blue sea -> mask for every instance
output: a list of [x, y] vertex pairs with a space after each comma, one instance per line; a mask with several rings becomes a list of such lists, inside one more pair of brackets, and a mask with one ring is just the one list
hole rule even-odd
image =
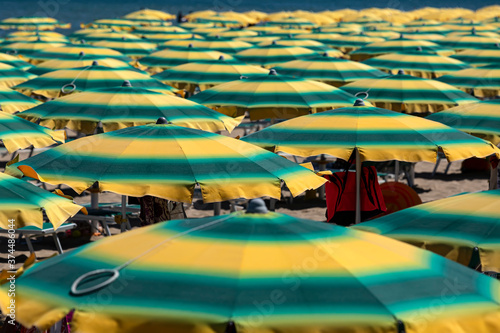
[[486, 6], [498, 4], [498, 0], [457, 1], [451, 0], [385, 0], [381, 1], [359, 0], [233, 0], [198, 0], [194, 1], [186, 0], [182, 1], [176, 0], [89, 0], [82, 1], [76, 0], [14, 0], [8, 1], [0, 0], [0, 19], [21, 16], [47, 16], [54, 17], [64, 22], [72, 24], [72, 30], [78, 29], [81, 23], [87, 23], [100, 18], [114, 18], [122, 16], [130, 12], [144, 8], [148, 8], [161, 10], [176, 14], [180, 11], [185, 15], [191, 11], [210, 9], [217, 11], [240, 11], [257, 10], [267, 12], [273, 12], [285, 10], [295, 10], [299, 9], [315, 11], [332, 10], [345, 8], [360, 9], [372, 7], [387, 8], [394, 8], [406, 11], [428, 6], [439, 7], [462, 7], [474, 10]]

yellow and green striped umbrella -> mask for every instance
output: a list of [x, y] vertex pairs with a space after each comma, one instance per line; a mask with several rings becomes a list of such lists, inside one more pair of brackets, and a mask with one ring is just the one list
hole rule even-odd
[[[10, 166], [9, 172], [17, 167], [26, 175], [51, 184], [65, 183], [80, 193], [98, 181], [100, 191], [110, 191], [125, 195], [138, 196], [149, 195], [179, 202], [191, 202], [196, 183], [200, 186], [204, 202], [217, 202], [239, 198], [253, 198], [267, 196], [279, 199], [281, 195], [281, 181], [285, 182], [293, 196], [322, 185], [326, 180], [318, 176], [312, 171], [277, 155], [242, 141], [209, 132], [167, 124], [154, 124], [127, 128], [82, 138], [46, 151]], [[70, 163], [66, 161], [82, 161], [79, 163]]]
[[21, 31], [17, 30], [9, 33], [6, 36], [7, 39], [13, 37], [29, 37], [36, 36], [55, 37], [59, 37], [63, 38], [67, 36], [60, 33], [52, 31]]
[[5, 53], [26, 56], [28, 59], [30, 55], [48, 48], [56, 47], [60, 47], [65, 45], [68, 43], [58, 42], [46, 42], [37, 40], [32, 42], [18, 42], [1, 45], [0, 51]]
[[331, 56], [329, 52], [319, 57], [302, 60], [296, 60], [281, 64], [275, 67], [278, 72], [284, 75], [299, 77], [304, 79], [320, 81], [334, 86], [339, 87], [347, 83], [362, 79], [381, 77], [388, 75], [370, 66], [363, 64]]
[[363, 33], [360, 33], [356, 35], [342, 35], [335, 39], [324, 43], [338, 49], [343, 52], [349, 52], [360, 48], [372, 43], [385, 41], [385, 39], [380, 37], [374, 37], [368, 36]]
[[362, 161], [382, 161], [395, 160], [411, 162], [425, 161], [435, 163], [437, 158], [438, 151], [443, 151], [446, 157], [450, 161], [460, 160], [471, 157], [484, 157], [500, 153], [499, 149], [489, 142], [472, 136], [437, 122], [418, 117], [369, 106], [356, 106], [317, 113], [303, 116], [276, 124], [242, 138], [242, 140], [275, 152], [283, 152], [304, 157], [322, 154], [328, 154], [347, 161], [356, 149]]
[[275, 26], [279, 26], [283, 28], [312, 28], [317, 26], [317, 25], [308, 20], [303, 18], [295, 17], [289, 16], [291, 17], [281, 19], [271, 20], [265, 23], [268, 25]]
[[401, 70], [398, 74], [376, 79], [366, 79], [353, 82], [341, 87], [343, 90], [367, 100], [375, 106], [389, 109], [395, 111], [410, 113], [431, 113], [436, 112], [459, 105], [476, 102], [479, 100], [452, 86], [439, 81], [415, 77], [410, 75], [405, 75]]
[[466, 50], [459, 52], [451, 57], [467, 63], [472, 66], [477, 67], [491, 65], [495, 64], [500, 66], [500, 45], [495, 45], [490, 48], [484, 49], [470, 50]]
[[155, 75], [152, 77], [174, 87], [187, 90], [193, 93], [197, 86], [201, 90], [205, 90], [214, 86], [239, 79], [241, 76], [250, 77], [257, 75], [267, 74], [269, 71], [260, 67], [248, 65], [241, 62], [227, 61], [222, 57], [215, 61], [195, 62], [176, 66]]
[[500, 142], [500, 100], [488, 100], [459, 106], [443, 111], [428, 116], [428, 119], [442, 123], [446, 125], [471, 134], [482, 137], [492, 142], [497, 146]]
[[29, 226], [42, 227], [44, 223], [43, 211], [46, 215], [55, 230], [69, 218], [81, 211], [86, 212], [85, 208], [75, 204], [69, 199], [42, 189], [27, 182], [10, 176], [0, 172], [0, 228], [5, 229], [10, 229], [9, 220], [15, 220], [14, 225], [15, 229]]
[[0, 63], [2, 63], [16, 68], [20, 70], [26, 70], [32, 67], [33, 66], [29, 63], [21, 59], [20, 57], [4, 53], [0, 53]]
[[155, 122], [159, 117], [163, 117], [175, 125], [214, 132], [226, 130], [230, 132], [238, 125], [241, 120], [229, 117], [198, 104], [179, 97], [167, 95], [142, 88], [132, 87], [129, 81], [125, 81], [121, 87], [98, 89], [71, 95], [50, 101], [24, 112], [17, 114], [17, 116], [33, 121], [40, 121], [41, 125], [54, 129], [62, 129], [66, 127], [87, 134], [92, 134], [100, 121], [105, 132], [111, 131], [127, 127], [142, 125]]
[[143, 9], [139, 10], [138, 10], [125, 15], [124, 18], [135, 18], [139, 17], [148, 16], [153, 17], [159, 20], [167, 21], [176, 18], [176, 16], [172, 14], [163, 11], [146, 8]]
[[353, 228], [381, 234], [423, 248], [465, 265], [475, 266], [478, 264], [473, 256], [478, 254], [483, 271], [493, 271], [500, 272], [500, 217], [498, 211], [500, 200], [500, 189], [475, 193], [464, 194], [434, 201], [399, 211], [377, 219], [357, 225]]
[[257, 47], [241, 51], [235, 54], [236, 58], [249, 64], [258, 65], [269, 68], [282, 63], [294, 60], [313, 57], [318, 55], [318, 53], [312, 50], [301, 47], [281, 45], [276, 44], [273, 40], [271, 45], [267, 46]]
[[153, 73], [157, 73], [169, 68], [188, 63], [209, 60], [217, 60], [222, 56], [227, 60], [233, 60], [234, 58], [230, 55], [217, 51], [212, 51], [200, 48], [196, 48], [191, 45], [189, 48], [173, 48], [155, 52], [141, 59], [139, 63], [150, 68], [147, 70]]
[[300, 34], [304, 34], [309, 32], [311, 31], [306, 29], [290, 28], [285, 28], [277, 29], [279, 28], [274, 28], [274, 29], [267, 31], [265, 31], [265, 35], [269, 36], [286, 37], [295, 36]]
[[280, 39], [280, 37], [276, 36], [272, 36], [258, 35], [260, 36], [250, 37], [242, 37], [236, 38], [233, 40], [238, 40], [246, 42], [252, 44], [257, 44], [262, 42], [266, 42]]
[[55, 132], [46, 128], [5, 112], [0, 112], [0, 139], [4, 144], [5, 148], [10, 152], [14, 152], [18, 149], [23, 149], [33, 145], [36, 148], [40, 148], [52, 145], [58, 143], [64, 143], [65, 139], [65, 132], [63, 131]]
[[41, 102], [24, 95], [16, 91], [6, 87], [0, 87], [0, 110], [11, 114], [28, 109], [36, 106], [41, 103]]
[[53, 18], [49, 17], [17, 17], [15, 18], [8, 18], [0, 21], [0, 28], [3, 29], [33, 30], [53, 30], [56, 28], [69, 28], [69, 26], [60, 22]]
[[440, 81], [451, 85], [457, 87], [478, 97], [496, 98], [500, 93], [500, 69], [497, 64], [482, 67], [470, 68], [448, 74], [437, 79]]
[[278, 40], [272, 41], [267, 41], [259, 43], [257, 46], [260, 47], [272, 45], [277, 45], [294, 46], [306, 48], [311, 50], [320, 52], [328, 51], [337, 52], [337, 56], [343, 56], [343, 53], [337, 50], [331, 50], [331, 48], [321, 42], [309, 39], [303, 39], [292, 37], [293, 38], [282, 38]]
[[67, 69], [83, 67], [90, 66], [94, 61], [98, 61], [99, 65], [111, 68], [132, 70], [137, 71], [141, 71], [127, 63], [117, 59], [111, 58], [101, 58], [93, 56], [88, 56], [82, 52], [78, 59], [55, 59], [49, 60], [42, 62], [35, 66], [27, 70], [27, 72], [38, 75], [42, 75], [51, 72], [63, 69]]
[[123, 19], [99, 19], [85, 25], [86, 28], [112, 28], [116, 30], [131, 31], [134, 27], [139, 26], [141, 25], [131, 20]]
[[141, 38], [131, 32], [120, 32], [113, 30], [104, 32], [97, 30], [97, 31], [89, 33], [84, 36], [85, 42], [92, 44], [96, 42], [103, 41], [121, 41], [124, 39], [130, 41], [141, 41]]
[[363, 61], [363, 63], [388, 72], [394, 74], [401, 70], [410, 75], [423, 78], [431, 79], [467, 68], [471, 67], [464, 62], [451, 58], [421, 51], [413, 51], [415, 52], [395, 53], [387, 54], [371, 58]]
[[289, 76], [279, 75], [272, 69], [268, 75], [259, 75], [222, 84], [194, 95], [190, 99], [203, 105], [215, 107], [220, 112], [233, 116], [241, 115], [248, 111], [252, 120], [270, 118], [287, 119], [314, 112], [318, 112], [337, 107], [351, 105], [355, 100], [354, 96], [324, 83]]
[[20, 36], [10, 37], [6, 38], [6, 39], [3, 44], [13, 43], [18, 42], [45, 42], [66, 43], [70, 43], [70, 42], [66, 36], [58, 37], [60, 36], [45, 36], [36, 35], [32, 36]]
[[9, 88], [26, 81], [37, 77], [36, 75], [29, 73], [12, 66], [0, 62], [0, 87], [4, 87]]
[[199, 35], [193, 34], [188, 38], [173, 39], [165, 42], [158, 46], [162, 49], [170, 49], [172, 48], [177, 49], [190, 47], [190, 43], [193, 47], [194, 46], [193, 42], [196, 42], [205, 40], [205, 38]]
[[[164, 48], [171, 45], [176, 46], [179, 44], [173, 44], [172, 45], [173, 41], [188, 40], [190, 41], [203, 39], [202, 35], [197, 35], [187, 31], [185, 32], [168, 32], [164, 33], [146, 34], [142, 34], [141, 37], [144, 38], [144, 41], [152, 43], [157, 44], [159, 48]], [[183, 45], [178, 45], [181, 46]]]
[[148, 89], [165, 93], [171, 93], [172, 90], [176, 91], [175, 88], [166, 85], [148, 75], [132, 70], [110, 68], [98, 65], [98, 61], [94, 61], [91, 66], [68, 69], [64, 69], [48, 73], [34, 79], [19, 84], [12, 88], [27, 95], [33, 94], [43, 96], [47, 98], [55, 98], [76, 92], [84, 91], [92, 89], [121, 86], [124, 80], [130, 81], [133, 86]]
[[214, 38], [197, 40], [184, 41], [169, 45], [181, 46], [188, 47], [191, 43], [193, 47], [209, 50], [212, 50], [234, 55], [234, 54], [243, 50], [250, 49], [254, 47], [252, 44], [245, 42], [241, 41], [222, 39], [218, 37]]
[[123, 38], [122, 40], [118, 40], [112, 41], [105, 40], [92, 42], [93, 45], [99, 47], [104, 47], [112, 49], [121, 53], [130, 58], [135, 59], [141, 58], [148, 55], [156, 49], [157, 45], [149, 42], [144, 39], [140, 39], [136, 40], [134, 39], [130, 40]]
[[[71, 329], [80, 332], [108, 333], [155, 332], [202, 332], [305, 333], [309, 332], [404, 333], [458, 332], [495, 333], [500, 330], [500, 282], [435, 254], [380, 235], [275, 213], [257, 213], [250, 209], [247, 213], [239, 212], [219, 217], [171, 221], [138, 229], [94, 242], [31, 266], [16, 277], [16, 319], [25, 326], [47, 329], [73, 310]], [[9, 313], [9, 283], [5, 283], [0, 290], [0, 305], [3, 313]]]
[[226, 39], [233, 39], [245, 37], [254, 37], [259, 35], [259, 33], [255, 31], [242, 29], [235, 29], [233, 30], [229, 30], [225, 31], [215, 32], [208, 34], [208, 37], [215, 38], [213, 37], [218, 37]]
[[229, 28], [223, 27], [218, 27], [212, 26], [214, 27], [204, 27], [192, 29], [191, 32], [194, 34], [198, 34], [203, 36], [206, 37], [210, 34], [215, 33], [227, 31], [229, 31]]
[[136, 35], [152, 35], [157, 34], [174, 33], [189, 32], [188, 30], [183, 28], [179, 26], [161, 25], [163, 26], [146, 26], [136, 27], [133, 32]]
[[492, 45], [498, 45], [500, 42], [500, 36], [492, 37], [482, 36], [474, 30], [472, 33], [465, 35], [449, 35], [442, 39], [435, 41], [440, 45], [459, 51], [467, 49], [482, 49], [490, 47]]
[[376, 42], [365, 46], [350, 53], [351, 60], [361, 61], [380, 55], [391, 53], [414, 51], [420, 47], [423, 51], [444, 56], [449, 56], [455, 53], [452, 49], [445, 48], [435, 43], [428, 41], [409, 39], [403, 37], [405, 36], [401, 34], [401, 38], [393, 39], [381, 42]]
[[37, 64], [47, 60], [58, 59], [78, 59], [83, 51], [86, 57], [107, 58], [115, 59], [127, 62], [132, 60], [119, 52], [105, 47], [98, 47], [88, 44], [83, 43], [76, 45], [69, 45], [57, 47], [51, 47], [29, 55], [30, 62], [36, 65]]

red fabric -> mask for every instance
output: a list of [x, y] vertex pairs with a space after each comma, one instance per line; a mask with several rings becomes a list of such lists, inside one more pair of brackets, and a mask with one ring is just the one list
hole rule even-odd
[[[347, 178], [345, 172], [337, 172], [336, 174], [324, 176], [330, 181], [325, 184], [325, 190], [327, 206], [327, 220], [331, 222], [337, 212], [355, 212], [356, 198], [356, 177], [355, 172], [347, 172]], [[361, 190], [360, 196], [361, 202], [361, 212], [374, 212], [378, 213], [387, 211], [381, 190], [377, 178], [377, 173], [374, 166], [362, 167]]]

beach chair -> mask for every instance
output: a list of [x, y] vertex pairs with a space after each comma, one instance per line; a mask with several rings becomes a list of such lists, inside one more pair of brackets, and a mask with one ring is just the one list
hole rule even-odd
[[[56, 248], [60, 255], [63, 251], [61, 244], [57, 235], [58, 232], [64, 232], [75, 228], [77, 224], [71, 223], [63, 223], [58, 229], [54, 229], [52, 223], [43, 223], [42, 229], [34, 226], [28, 226], [13, 230], [18, 234], [19, 240], [22, 236], [25, 239], [30, 253], [34, 253], [36, 254], [31, 241], [32, 238], [43, 237], [49, 235], [53, 237]], [[9, 231], [6, 229], [0, 229], [0, 233], [6, 234]]]
[[[118, 216], [122, 213], [118, 210], [108, 209], [97, 209], [87, 208], [88, 214], [78, 213], [72, 217], [67, 220], [70, 221], [88, 221], [91, 223], [96, 222], [100, 224], [105, 236], [111, 236], [111, 233], [109, 229], [109, 225], [118, 224], [120, 225], [120, 230], [122, 231], [131, 229], [131, 226], [128, 217], [123, 221], [118, 221]], [[127, 215], [134, 214], [135, 213], [127, 210]]]

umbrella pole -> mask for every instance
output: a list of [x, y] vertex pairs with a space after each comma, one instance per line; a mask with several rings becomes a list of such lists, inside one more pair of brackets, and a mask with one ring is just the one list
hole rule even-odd
[[395, 160], [395, 182], [398, 182], [399, 175], [400, 169], [399, 161], [397, 160]]
[[[94, 209], [99, 209], [99, 187], [97, 182], [95, 183], [94, 183], [90, 189], [90, 200], [91, 208]], [[92, 220], [91, 224], [92, 230], [92, 232], [97, 232], [98, 230], [98, 221], [96, 220]]]
[[355, 149], [355, 153], [356, 173], [356, 205], [355, 220], [355, 224], [357, 224], [361, 222], [360, 192], [361, 182], [361, 161], [359, 151], [356, 147]]
[[131, 229], [131, 227], [126, 213], [127, 203], [127, 197], [126, 195], [122, 195], [121, 200], [121, 222], [120, 227], [121, 231], [124, 231], [124, 229]]
[[221, 202], [215, 202], [214, 205], [214, 216], [218, 216], [221, 215]]
[[489, 190], [497, 189], [498, 187], [498, 166], [494, 168], [490, 168], [490, 177], [489, 186]]

